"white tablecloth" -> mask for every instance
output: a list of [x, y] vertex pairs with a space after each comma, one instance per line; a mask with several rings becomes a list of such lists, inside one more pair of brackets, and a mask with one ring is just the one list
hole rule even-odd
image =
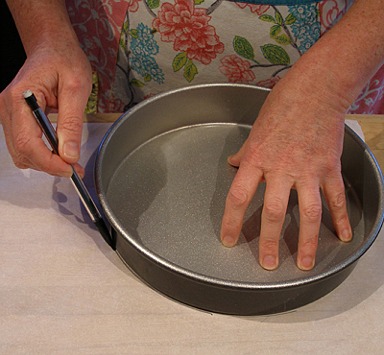
[[[169, 299], [145, 285], [132, 274], [92, 226], [69, 180], [55, 177], [29, 170], [19, 170], [14, 167], [6, 150], [4, 139], [1, 134], [0, 142], [0, 354], [24, 353], [29, 354], [279, 354], [384, 354], [384, 283], [383, 230], [371, 249], [363, 256], [350, 276], [335, 290], [318, 301], [287, 313], [267, 316], [242, 317], [213, 314], [194, 309]], [[110, 124], [86, 124], [84, 130], [82, 161], [86, 166], [85, 184], [92, 187], [93, 167], [88, 161]]]

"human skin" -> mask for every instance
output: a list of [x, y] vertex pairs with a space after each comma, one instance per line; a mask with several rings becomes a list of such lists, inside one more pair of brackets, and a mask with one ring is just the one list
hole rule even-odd
[[295, 188], [298, 193], [300, 222], [297, 264], [300, 269], [309, 270], [314, 268], [322, 210], [320, 188], [326, 199], [337, 235], [343, 241], [348, 241], [353, 237], [347, 213], [345, 192], [342, 178], [340, 161], [342, 150], [345, 113], [369, 79], [384, 62], [384, 37], [382, 31], [382, 11], [384, 4], [383, 0], [365, 1], [355, 1], [345, 17], [316, 43], [307, 53], [303, 55], [271, 92], [262, 108], [247, 140], [239, 152], [228, 159], [229, 163], [239, 168], [228, 194], [221, 229], [221, 237], [223, 244], [230, 247], [236, 244], [241, 230], [245, 212], [260, 182], [265, 179], [266, 184], [259, 245], [259, 261], [264, 268], [270, 270], [277, 269], [279, 240], [286, 212], [290, 189]]
[[[300, 216], [300, 224], [297, 266], [305, 271], [314, 267], [321, 217], [320, 188], [327, 200], [337, 235], [344, 241], [348, 241], [353, 237], [347, 213], [346, 201], [340, 163], [343, 141], [345, 112], [369, 79], [383, 63], [384, 45], [381, 16], [384, 0], [357, 0], [342, 20], [301, 57], [273, 89], [262, 108], [247, 140], [239, 152], [228, 159], [229, 163], [239, 168], [228, 194], [222, 222], [221, 239], [224, 245], [230, 247], [235, 245], [241, 232], [245, 212], [260, 182], [265, 179], [266, 187], [262, 217], [259, 253], [260, 264], [266, 269], [272, 270], [278, 267], [278, 246], [291, 188], [295, 188], [298, 192]], [[70, 164], [76, 163], [79, 158], [82, 121], [84, 108], [91, 88], [91, 72], [89, 64], [80, 48], [65, 9], [65, 2], [61, 0], [36, 0], [28, 2], [17, 0], [7, 0], [8, 4], [13, 15], [27, 53], [27, 61], [13, 82], [0, 95], [0, 113], [8, 148], [16, 166], [23, 168], [32, 168], [61, 176], [71, 176]], [[41, 141], [41, 132], [23, 99], [22, 92], [28, 89], [32, 89], [43, 109], [58, 108], [58, 120], [59, 156], [52, 154]]]
[[[76, 164], [80, 156], [80, 150], [83, 114], [91, 89], [91, 67], [85, 55], [79, 45], [77, 37], [73, 30], [65, 6], [65, 1], [51, 0], [36, 0], [32, 1], [7, 1], [22, 40], [27, 56], [26, 62], [10, 85], [0, 95], [0, 118], [4, 131], [8, 149], [16, 166], [20, 168], [31, 168], [55, 175], [70, 177], [73, 171], [69, 164], [74, 164], [77, 171], [82, 175], [85, 171], [82, 167]], [[57, 109], [58, 113], [57, 131], [60, 156], [53, 154], [45, 145], [41, 138], [42, 134], [29, 109], [24, 100], [22, 92], [30, 88], [34, 93], [40, 105], [44, 110]]]

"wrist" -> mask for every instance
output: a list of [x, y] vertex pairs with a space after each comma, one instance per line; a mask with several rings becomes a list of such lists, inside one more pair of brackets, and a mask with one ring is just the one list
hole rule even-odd
[[61, 0], [52, 0], [48, 1], [44, 0], [25, 1], [15, 0], [6, 0], [12, 14], [25, 50], [28, 56], [36, 50], [42, 47], [48, 47], [55, 43], [56, 47], [59, 41], [66, 45], [78, 44], [77, 37], [73, 29], [65, 7], [65, 1]]
[[382, 26], [382, 8], [384, 0], [375, 0], [369, 1], [355, 0], [354, 4], [346, 14], [331, 30], [324, 34], [314, 46], [305, 53], [293, 67], [298, 73], [304, 76], [312, 85], [337, 96], [349, 107], [355, 100], [369, 80], [384, 63], [384, 37], [381, 30]]

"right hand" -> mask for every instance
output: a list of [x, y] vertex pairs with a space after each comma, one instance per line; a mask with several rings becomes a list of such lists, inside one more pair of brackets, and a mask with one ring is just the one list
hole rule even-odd
[[[48, 173], [52, 175], [71, 177], [73, 168], [69, 164], [74, 164], [76, 170], [83, 176], [84, 170], [77, 163], [80, 156], [81, 135], [84, 110], [92, 87], [91, 68], [86, 56], [78, 45], [70, 45], [55, 43], [55, 45], [47, 45], [39, 47], [31, 53], [15, 78], [0, 95], [0, 120], [2, 124], [8, 149], [15, 165], [22, 169], [30, 168]], [[51, 109], [58, 109], [57, 132], [59, 144], [59, 156], [51, 152], [42, 139], [42, 133], [29, 107], [24, 100], [23, 93], [28, 88], [34, 93], [41, 108], [47, 112]]]

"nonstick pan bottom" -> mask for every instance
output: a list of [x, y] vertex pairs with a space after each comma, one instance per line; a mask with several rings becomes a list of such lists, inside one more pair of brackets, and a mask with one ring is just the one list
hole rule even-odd
[[262, 185], [248, 211], [241, 236], [237, 246], [233, 248], [223, 247], [219, 238], [220, 224], [227, 192], [236, 172], [236, 168], [229, 166], [226, 160], [229, 155], [237, 151], [249, 133], [250, 127], [227, 124], [189, 126], [163, 134], [142, 145], [128, 156], [116, 171], [111, 181], [107, 196], [111, 205], [120, 207], [114, 211], [117, 218], [143, 246], [158, 256], [193, 273], [209, 278], [233, 282], [271, 282], [282, 283], [325, 271], [345, 258], [363, 242], [364, 219], [361, 219], [362, 209], [351, 186], [347, 188], [348, 204], [355, 237], [351, 243], [343, 243], [336, 237], [328, 210], [324, 205], [316, 267], [310, 272], [299, 271], [295, 265], [299, 222], [299, 216], [296, 192], [292, 191], [280, 244], [280, 252], [281, 264], [278, 270], [271, 272], [263, 270], [258, 263], [258, 240], [264, 189]]

